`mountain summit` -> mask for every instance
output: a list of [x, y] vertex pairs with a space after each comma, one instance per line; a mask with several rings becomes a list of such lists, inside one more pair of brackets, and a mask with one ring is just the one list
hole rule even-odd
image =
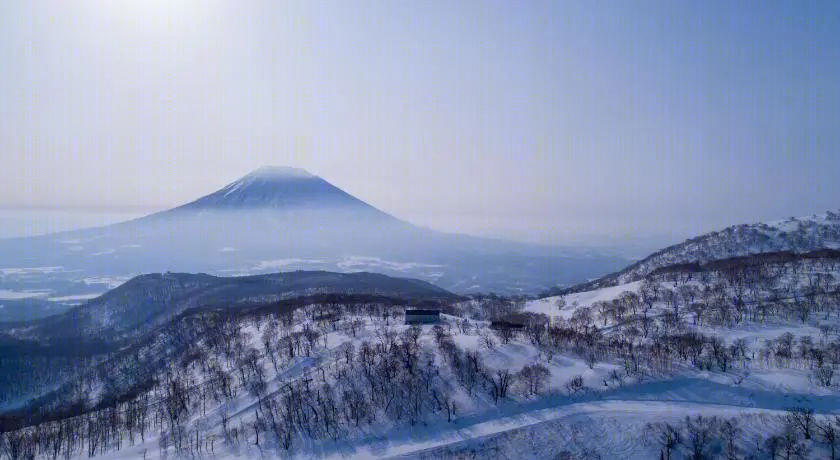
[[375, 208], [334, 186], [325, 180], [302, 169], [276, 166], [264, 166], [229, 184], [217, 191], [175, 209], [178, 210], [190, 210], [209, 209], [213, 210], [258, 209], [316, 209], [355, 208], [357, 212], [370, 213], [380, 213]]
[[246, 175], [245, 178], [249, 177], [258, 178], [271, 178], [275, 179], [280, 178], [314, 178], [315, 176], [304, 169], [287, 166], [277, 166], [267, 165], [259, 168]]

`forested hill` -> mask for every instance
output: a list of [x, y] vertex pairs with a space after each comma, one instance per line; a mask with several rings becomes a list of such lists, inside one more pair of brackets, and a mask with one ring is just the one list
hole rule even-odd
[[685, 264], [703, 264], [711, 261], [729, 259], [755, 254], [778, 253], [791, 253], [800, 254], [827, 249], [840, 249], [840, 212], [826, 212], [828, 213], [767, 223], [743, 224], [699, 236], [661, 250], [622, 270], [593, 281], [576, 286], [569, 291], [579, 292], [622, 284], [640, 280], [655, 271], [671, 266]]
[[338, 273], [319, 271], [296, 271], [283, 273], [237, 277], [219, 277], [203, 274], [167, 273], [138, 276], [99, 297], [59, 315], [26, 323], [7, 324], [2, 329], [19, 338], [39, 339], [75, 335], [108, 333], [119, 334], [142, 332], [169, 319], [190, 308], [207, 307], [237, 308], [270, 303], [305, 296], [337, 294], [382, 296], [410, 301], [456, 301], [460, 297], [427, 282], [405, 278], [396, 278], [374, 273]]

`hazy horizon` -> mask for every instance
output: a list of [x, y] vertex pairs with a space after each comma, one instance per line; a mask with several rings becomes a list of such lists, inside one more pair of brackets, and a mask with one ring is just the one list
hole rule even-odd
[[[732, 225], [754, 223], [758, 221], [736, 221], [717, 227], [698, 227], [695, 232], [628, 233], [610, 232], [605, 233], [559, 232], [554, 227], [544, 228], [545, 222], [538, 222], [536, 227], [527, 227], [528, 222], [518, 222], [514, 225], [505, 225], [508, 221], [503, 218], [493, 220], [464, 214], [452, 215], [429, 213], [415, 213], [409, 217], [393, 213], [387, 209], [380, 209], [399, 219], [435, 230], [515, 241], [556, 246], [575, 246], [599, 249], [629, 258], [642, 258], [652, 252], [685, 239]], [[84, 207], [0, 207], [0, 239], [42, 235], [118, 223], [152, 214], [186, 204], [180, 201], [161, 208], [145, 207], [88, 208]], [[805, 217], [806, 215], [790, 216], [770, 216], [761, 220], [763, 222], [791, 217]], [[217, 190], [205, 190], [187, 200], [191, 201]]]
[[1, 48], [0, 115], [0, 208], [150, 212], [170, 208], [209, 193], [264, 164], [302, 167], [374, 206], [406, 221], [441, 230], [553, 244], [618, 242], [625, 246], [649, 240], [649, 248], [731, 225], [801, 216], [840, 208], [838, 136], [840, 58], [839, 7], [835, 4], [768, 2], [759, 8], [722, 1], [696, 5], [649, 2], [631, 5], [618, 2], [581, 6], [573, 3], [427, 2], [420, 4], [231, 2], [227, 0], [169, 2], [49, 1], [4, 5], [0, 10], [0, 34], [8, 45]]

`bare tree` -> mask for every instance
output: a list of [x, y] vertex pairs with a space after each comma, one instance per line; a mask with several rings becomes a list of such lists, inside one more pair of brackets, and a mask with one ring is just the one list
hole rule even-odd
[[793, 427], [788, 427], [780, 438], [781, 440], [779, 450], [785, 460], [804, 460], [808, 458], [808, 449], [805, 443], [801, 442], [797, 432]]
[[575, 394], [579, 392], [585, 388], [582, 376], [580, 375], [576, 375], [566, 382], [565, 386], [568, 393], [571, 394]]
[[614, 311], [613, 306], [611, 301], [597, 301], [592, 304], [592, 309], [594, 309], [597, 315], [602, 321], [603, 326], [606, 326], [609, 319], [614, 316]]
[[0, 433], [0, 453], [3, 453], [10, 460], [17, 460], [25, 458], [28, 441], [27, 433], [23, 430]]
[[732, 359], [732, 356], [728, 347], [727, 348], [720, 337], [715, 336], [709, 338], [708, 342], [712, 350], [712, 353], [716, 361], [722, 372], [726, 372]]
[[582, 332], [587, 332], [589, 328], [593, 324], [593, 320], [592, 309], [589, 307], [580, 307], [575, 311], [570, 319], [570, 324], [577, 329]]
[[831, 386], [834, 373], [834, 368], [828, 365], [821, 365], [814, 370], [812, 374], [817, 383], [822, 386], [827, 387]]
[[660, 423], [650, 424], [650, 423], [646, 426], [646, 430], [650, 436], [652, 436], [656, 443], [660, 445], [665, 460], [671, 460], [671, 453], [682, 441], [682, 437], [679, 429], [668, 423]]
[[489, 350], [494, 350], [496, 347], [496, 343], [492, 336], [486, 331], [482, 330], [480, 333], [480, 344]]
[[529, 393], [534, 395], [539, 394], [542, 388], [545, 384], [551, 374], [549, 370], [544, 366], [538, 363], [524, 366], [518, 375], [520, 380], [525, 384]]
[[663, 288], [661, 291], [661, 298], [667, 303], [671, 310], [676, 320], [679, 320], [680, 316], [680, 312], [679, 308], [680, 304], [680, 296], [674, 290]]
[[813, 409], [801, 407], [797, 407], [788, 410], [788, 415], [786, 416], [786, 420], [789, 425], [802, 434], [805, 440], [810, 440], [813, 432], [814, 424], [814, 413]]
[[834, 420], [830, 419], [826, 419], [823, 423], [815, 423], [815, 428], [821, 439], [824, 442], [830, 446], [830, 455], [829, 460], [836, 460], [836, 447], [838, 434], [836, 425], [840, 424], [840, 417], [835, 416]]
[[736, 418], [722, 421], [720, 428], [720, 432], [724, 442], [724, 449], [727, 460], [738, 460], [738, 451], [739, 451], [737, 443], [738, 438], [741, 434], [741, 430], [738, 426]]
[[567, 304], [565, 298], [561, 296], [562, 297], [558, 297], [555, 301], [555, 305], [557, 312], [561, 312], [566, 308]]
[[508, 391], [514, 380], [514, 375], [507, 369], [500, 369], [487, 374], [487, 379], [490, 385], [491, 395], [497, 404], [499, 400], [506, 399]]
[[718, 421], [716, 417], [709, 417], [697, 416], [694, 418], [686, 417], [687, 442], [690, 452], [690, 460], [705, 460], [709, 457], [708, 453], [715, 436], [718, 429]]
[[631, 291], [625, 291], [619, 294], [618, 300], [624, 305], [624, 311], [630, 311], [634, 316], [638, 314], [638, 312], [640, 305], [640, 300], [639, 295]]

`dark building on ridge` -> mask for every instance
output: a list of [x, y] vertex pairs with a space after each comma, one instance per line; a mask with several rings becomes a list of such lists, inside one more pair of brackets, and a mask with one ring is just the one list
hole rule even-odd
[[430, 309], [411, 309], [405, 311], [405, 324], [411, 325], [422, 324], [432, 324], [440, 322], [440, 310]]

